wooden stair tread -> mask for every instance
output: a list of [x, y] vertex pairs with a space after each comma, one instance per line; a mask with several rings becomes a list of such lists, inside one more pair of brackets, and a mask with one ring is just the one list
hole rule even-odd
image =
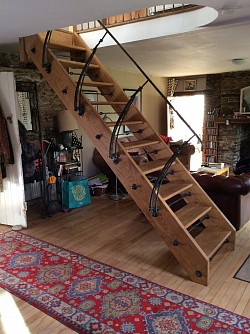
[[[141, 124], [144, 122], [140, 120], [136, 121], [124, 121], [123, 120], [122, 125], [126, 125], [126, 126], [130, 125], [134, 125]], [[107, 124], [107, 125], [111, 127], [116, 125], [117, 122], [115, 121], [110, 121], [105, 123]]]
[[145, 175], [156, 171], [162, 170], [162, 169], [165, 165], [167, 160], [163, 159], [165, 160], [157, 160], [151, 161], [142, 165], [140, 165], [140, 168]]
[[232, 231], [219, 230], [217, 229], [213, 226], [209, 226], [196, 237], [195, 240], [210, 259], [223, 244], [230, 235]]
[[63, 51], [72, 52], [85, 52], [86, 50], [87, 49], [82, 47], [71, 45], [67, 45], [59, 43], [49, 43], [48, 47], [52, 49]]
[[123, 145], [125, 149], [131, 149], [139, 147], [147, 146], [157, 144], [160, 142], [157, 140], [141, 140], [139, 141], [134, 141], [123, 143], [121, 144]]
[[113, 87], [114, 85], [113, 83], [96, 81], [97, 82], [93, 81], [91, 82], [83, 82], [83, 85], [82, 86], [98, 87], [102, 87], [104, 86], [109, 87]]
[[189, 203], [174, 213], [176, 214], [176, 215], [185, 227], [187, 228], [193, 224], [196, 221], [202, 217], [206, 214], [211, 210], [211, 207], [205, 207], [201, 204], [197, 203]]
[[126, 105], [127, 103], [127, 101], [122, 101], [124, 102], [120, 101], [88, 101], [93, 105]]
[[231, 231], [220, 230], [220, 229], [215, 226], [209, 226], [204, 229], [195, 239], [195, 240], [208, 257], [210, 258], [214, 255], [227, 239], [230, 235]]
[[174, 180], [161, 186], [159, 192], [161, 196], [165, 200], [169, 199], [170, 198], [187, 190], [192, 187], [192, 184], [187, 184], [181, 180]]
[[[58, 59], [58, 60], [64, 67], [68, 67], [76, 69], [82, 69], [85, 65], [85, 63], [74, 61], [63, 59]], [[94, 64], [90, 64], [89, 67], [89, 69], [97, 69], [101, 68], [99, 66]]]

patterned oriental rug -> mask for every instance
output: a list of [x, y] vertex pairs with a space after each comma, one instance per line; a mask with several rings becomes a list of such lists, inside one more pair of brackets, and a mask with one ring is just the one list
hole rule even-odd
[[205, 333], [217, 334], [250, 333], [250, 321], [246, 318], [172, 290], [89, 258], [15, 231], [0, 234], [0, 286], [36, 307], [65, 325], [79, 333], [98, 334], [126, 333], [147, 334], [183, 334], [190, 333], [194, 334]]

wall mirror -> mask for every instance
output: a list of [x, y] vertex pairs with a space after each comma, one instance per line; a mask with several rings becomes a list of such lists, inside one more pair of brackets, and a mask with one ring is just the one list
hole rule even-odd
[[240, 100], [240, 113], [250, 114], [250, 86], [249, 86], [241, 89]]
[[31, 132], [36, 135], [39, 136], [40, 131], [40, 127], [38, 109], [37, 96], [36, 83], [27, 81], [16, 81], [16, 89], [18, 105], [19, 107], [17, 113], [17, 118], [22, 122], [25, 127], [27, 131]]

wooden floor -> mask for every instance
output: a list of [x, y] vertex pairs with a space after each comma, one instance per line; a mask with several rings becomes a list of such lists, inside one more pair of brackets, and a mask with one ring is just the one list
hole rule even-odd
[[[28, 228], [22, 230], [22, 232], [106, 263], [186, 294], [224, 308], [244, 316], [250, 317], [250, 284], [233, 278], [234, 274], [249, 254], [250, 248], [250, 222], [237, 233], [237, 241], [236, 250], [232, 252], [222, 249], [213, 260], [214, 263], [209, 285], [205, 287], [192, 282], [167, 248], [164, 242], [147, 221], [139, 210], [129, 198], [124, 200], [116, 201], [101, 197], [92, 197], [92, 204], [79, 209], [75, 209], [67, 213], [60, 212], [49, 218], [41, 219], [39, 206], [28, 209]], [[37, 309], [5, 291], [0, 288], [0, 334], [58, 334], [74, 333], [74, 332]], [[6, 226], [0, 226], [0, 232], [11, 229]]]

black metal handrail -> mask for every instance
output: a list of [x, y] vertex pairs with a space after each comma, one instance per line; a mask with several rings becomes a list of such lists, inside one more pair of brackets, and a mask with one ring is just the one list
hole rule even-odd
[[158, 213], [158, 201], [159, 191], [162, 184], [168, 173], [169, 169], [180, 153], [183, 147], [187, 146], [189, 142], [194, 136], [194, 135], [191, 137], [181, 145], [176, 150], [169, 159], [161, 171], [157, 179], [154, 184], [153, 188], [151, 192], [150, 200], [149, 205], [149, 210], [151, 213], [153, 217], [157, 217]]
[[48, 60], [48, 51], [49, 47], [48, 46], [50, 42], [50, 39], [52, 34], [52, 30], [48, 30], [46, 34], [45, 40], [43, 45], [42, 60], [42, 68], [43, 66], [46, 70], [48, 74], [49, 73], [51, 72], [51, 65]]
[[193, 137], [197, 138], [199, 143], [201, 143], [201, 150], [203, 150], [203, 144], [201, 139], [199, 136], [186, 121], [178, 112], [167, 98], [149, 77], [145, 72], [139, 65], [112, 34], [101, 21], [98, 21], [100, 24], [110, 36], [128, 57], [134, 64], [144, 76], [147, 80], [154, 88], [165, 101], [170, 108], [175, 112], [182, 121], [189, 129], [193, 134], [191, 138], [186, 141], [177, 149], [166, 163], [161, 172], [153, 187], [150, 198], [149, 209], [152, 214], [152, 216], [156, 217], [158, 213], [158, 201], [159, 191], [163, 181], [167, 174], [169, 169], [173, 163], [184, 146], [186, 146]]
[[183, 122], [190, 130], [198, 140], [198, 141], [202, 146], [203, 147], [202, 141], [198, 134], [196, 133], [186, 121], [179, 113], [174, 107], [171, 103], [167, 98], [156, 85], [149, 77], [146, 73], [140, 66], [125, 49], [120, 43], [114, 36], [101, 21], [100, 19], [99, 21], [98, 21], [103, 28], [110, 36], [122, 50], [134, 64], [144, 76], [147, 80], [154, 88], [165, 101], [169, 107], [173, 109], [178, 116]]
[[117, 144], [121, 126], [130, 108], [133, 103], [135, 97], [143, 88], [146, 84], [147, 84], [148, 80], [134, 92], [125, 106], [118, 119], [116, 123], [112, 132], [109, 149], [109, 156], [115, 164], [117, 164], [119, 159], [118, 152], [117, 153], [118, 146]]
[[[108, 33], [112, 38], [145, 77], [147, 79], [144, 84], [137, 89], [130, 99], [121, 113], [114, 127], [111, 137], [109, 152], [109, 156], [116, 165], [119, 159], [118, 152], [118, 139], [121, 127], [125, 117], [127, 114], [131, 106], [136, 95], [142, 90], [146, 83], [150, 82], [151, 84], [159, 94], [165, 101], [176, 113], [193, 134], [193, 136], [182, 144], [172, 155], [163, 168], [153, 187], [150, 198], [149, 209], [154, 217], [156, 217], [158, 213], [158, 196], [161, 185], [167, 174], [170, 167], [177, 157], [183, 147], [187, 145], [192, 138], [195, 136], [202, 145], [202, 142], [200, 138], [191, 127], [168, 100], [167, 98], [154, 83], [137, 63], [110, 32], [101, 21], [98, 21], [105, 30], [106, 32], [93, 49], [91, 54], [84, 66], [78, 80], [75, 93], [74, 102], [74, 110], [78, 112], [79, 116], [83, 116], [85, 109], [84, 105], [81, 105], [82, 90], [82, 86], [90, 64], [96, 52], [98, 47]], [[51, 65], [48, 61], [48, 45], [53, 31], [49, 30], [46, 35], [46, 36], [43, 48], [42, 62], [42, 66], [45, 67], [47, 72], [50, 73], [51, 69]]]
[[79, 116], [83, 116], [85, 109], [84, 105], [81, 104], [82, 89], [83, 83], [88, 71], [90, 65], [97, 50], [97, 49], [101, 42], [102, 43], [104, 39], [107, 34], [107, 32], [106, 32], [93, 49], [91, 54], [83, 67], [83, 68], [80, 75], [79, 76], [76, 87], [74, 98], [74, 111], [78, 112], [78, 113]]

